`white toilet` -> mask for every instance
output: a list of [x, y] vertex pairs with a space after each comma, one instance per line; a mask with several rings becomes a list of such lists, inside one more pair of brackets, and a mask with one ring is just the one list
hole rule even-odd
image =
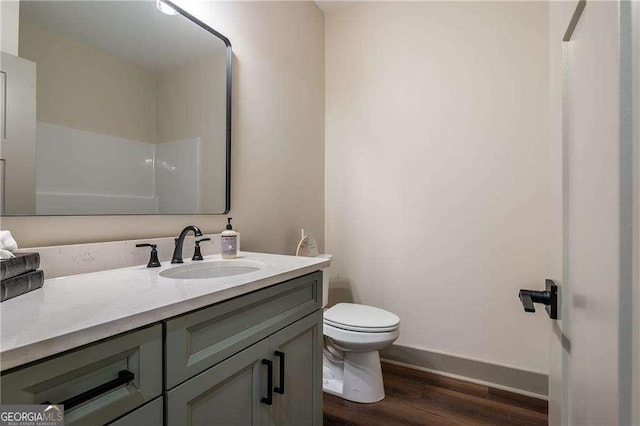
[[[323, 388], [325, 392], [353, 401], [363, 403], [372, 403], [382, 400], [385, 395], [378, 351], [390, 345], [399, 337], [399, 318], [394, 313], [370, 306], [348, 303], [340, 303], [324, 311]], [[328, 268], [322, 271], [324, 276], [323, 297], [323, 308], [328, 302], [328, 281], [329, 273]]]

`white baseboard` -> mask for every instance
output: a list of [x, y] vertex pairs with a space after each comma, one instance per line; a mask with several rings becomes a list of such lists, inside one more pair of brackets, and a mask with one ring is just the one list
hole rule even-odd
[[399, 345], [393, 345], [380, 352], [382, 360], [393, 364], [467, 381], [540, 399], [547, 400], [548, 390], [548, 375], [466, 358]]

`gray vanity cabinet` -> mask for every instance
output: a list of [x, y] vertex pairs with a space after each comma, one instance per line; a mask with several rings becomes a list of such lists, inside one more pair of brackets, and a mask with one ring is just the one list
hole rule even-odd
[[166, 393], [167, 403], [167, 424], [171, 426], [251, 425], [320, 425], [322, 421], [321, 344], [322, 335], [321, 324], [321, 312], [317, 311], [201, 373]]
[[322, 421], [322, 361], [321, 357], [322, 339], [322, 272], [315, 272], [167, 321], [165, 345], [166, 361], [166, 417], [168, 426], [249, 425], [320, 425]]
[[[156, 325], [129, 333], [23, 368], [3, 374], [1, 380], [1, 404], [65, 404], [65, 425], [98, 425], [110, 422], [162, 395], [162, 326]], [[144, 410], [138, 416], [150, 413]], [[153, 424], [153, 416], [147, 424]]]
[[201, 372], [222, 361], [290, 324], [321, 308], [322, 298], [322, 272], [316, 272], [256, 291], [176, 318], [166, 321], [165, 353], [166, 385], [170, 389]]
[[271, 356], [274, 363], [274, 385], [273, 406], [271, 412], [271, 424], [278, 425], [318, 425], [322, 424], [322, 312], [317, 311], [312, 314], [274, 334], [269, 339]]
[[148, 425], [185, 426], [238, 425], [266, 426], [271, 425], [322, 425], [322, 272], [314, 272], [182, 315], [23, 367], [1, 373], [2, 404], [65, 404], [65, 425], [84, 425], [112, 424], [118, 426]]

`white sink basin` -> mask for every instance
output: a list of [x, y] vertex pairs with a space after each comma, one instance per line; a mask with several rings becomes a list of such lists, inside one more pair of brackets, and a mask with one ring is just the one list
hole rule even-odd
[[216, 261], [208, 261], [179, 266], [162, 271], [159, 275], [166, 278], [177, 279], [207, 279], [225, 277], [249, 273], [263, 269], [266, 265], [260, 262], [241, 260], [220, 260]]

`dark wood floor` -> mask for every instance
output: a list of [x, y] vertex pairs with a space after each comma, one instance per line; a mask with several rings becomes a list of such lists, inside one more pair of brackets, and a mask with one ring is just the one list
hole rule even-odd
[[386, 396], [385, 400], [372, 404], [360, 404], [344, 400], [324, 392], [324, 425], [461, 425], [547, 425], [547, 402], [485, 386], [384, 363], [382, 364]]

